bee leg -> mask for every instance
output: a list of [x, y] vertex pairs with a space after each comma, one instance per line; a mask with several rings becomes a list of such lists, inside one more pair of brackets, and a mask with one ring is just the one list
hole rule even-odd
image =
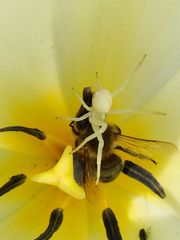
[[124, 167], [122, 171], [122, 172], [132, 178], [133, 178], [142, 183], [152, 190], [153, 192], [159, 196], [159, 197], [164, 198], [166, 197], [164, 190], [160, 184], [151, 173], [146, 170], [138, 165], [130, 161], [125, 160]]
[[87, 111], [90, 111], [90, 108], [81, 97], [78, 93], [78, 92], [75, 91], [73, 87], [72, 90], [73, 90], [75, 95], [80, 102]]
[[102, 215], [103, 221], [106, 231], [107, 238], [110, 240], [122, 240], [122, 238], [118, 224], [117, 220], [114, 213], [113, 212], [111, 208], [107, 208], [103, 210]]
[[47, 240], [51, 238], [55, 231], [56, 232], [58, 230], [62, 223], [63, 219], [63, 209], [59, 208], [53, 210], [50, 216], [49, 223], [49, 224], [47, 228], [39, 237], [35, 238], [35, 240]]

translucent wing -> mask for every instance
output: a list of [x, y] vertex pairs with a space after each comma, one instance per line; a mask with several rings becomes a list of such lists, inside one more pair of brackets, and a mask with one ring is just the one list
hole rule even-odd
[[85, 189], [86, 196], [91, 202], [95, 197], [98, 190], [99, 192], [99, 187], [95, 185], [96, 181], [96, 169], [95, 162], [91, 155], [91, 151], [88, 149], [84, 148], [78, 151], [73, 154], [74, 176], [75, 179], [78, 184]]
[[117, 149], [123, 152], [136, 158], [138, 158], [144, 160], [149, 160], [155, 164], [158, 162], [154, 159], [156, 159], [161, 156], [169, 155], [167, 154], [172, 154], [178, 151], [178, 148], [172, 143], [163, 141], [155, 140], [151, 140], [138, 138], [124, 135], [120, 135], [119, 139], [118, 137], [118, 142], [116, 148]]
[[98, 184], [97, 186], [96, 184], [96, 158], [95, 160], [93, 156], [92, 158], [90, 151], [86, 149], [84, 149], [83, 153], [85, 164], [85, 189], [86, 195], [89, 201], [94, 202], [97, 197], [99, 190]]

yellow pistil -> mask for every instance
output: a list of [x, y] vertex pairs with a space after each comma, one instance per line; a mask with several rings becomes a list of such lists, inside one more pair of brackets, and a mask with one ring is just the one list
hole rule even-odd
[[78, 185], [74, 178], [73, 169], [73, 160], [72, 147], [68, 145], [65, 149], [61, 157], [58, 162], [54, 167], [47, 171], [42, 172], [31, 177], [31, 180], [35, 182], [49, 184], [57, 187], [66, 193], [73, 197], [77, 199], [83, 199], [86, 197], [84, 189]]

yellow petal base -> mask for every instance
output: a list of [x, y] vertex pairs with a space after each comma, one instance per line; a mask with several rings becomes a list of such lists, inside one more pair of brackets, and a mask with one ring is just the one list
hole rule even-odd
[[72, 147], [68, 145], [65, 149], [60, 159], [56, 165], [51, 169], [47, 171], [37, 174], [32, 177], [31, 178], [32, 181], [40, 183], [43, 183], [55, 186], [71, 196], [77, 199], [85, 199], [86, 195], [84, 189], [77, 184], [74, 178], [73, 171], [73, 162]]

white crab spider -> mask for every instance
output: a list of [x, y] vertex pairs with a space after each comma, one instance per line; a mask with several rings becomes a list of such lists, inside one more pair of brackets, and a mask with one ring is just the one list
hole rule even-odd
[[79, 95], [78, 96], [76, 92], [76, 95], [81, 102], [84, 107], [84, 108], [88, 110], [88, 113], [87, 113], [81, 117], [70, 119], [76, 121], [81, 121], [87, 118], [89, 118], [89, 123], [90, 121], [94, 133], [89, 136], [74, 150], [73, 149], [73, 153], [77, 151], [85, 145], [86, 143], [95, 138], [97, 138], [99, 143], [98, 142], [97, 159], [97, 173], [96, 184], [98, 184], [100, 176], [100, 169], [101, 165], [102, 153], [104, 145], [104, 141], [102, 135], [105, 131], [107, 127], [107, 123], [105, 121], [106, 113], [107, 115], [110, 110], [112, 105], [112, 96], [110, 92], [106, 89], [98, 89], [94, 94], [92, 98], [92, 107], [88, 107], [85, 102], [81, 99]]
[[89, 118], [89, 123], [90, 121], [94, 133], [85, 138], [83, 142], [75, 148], [72, 152], [73, 153], [77, 151], [82, 148], [85, 144], [95, 138], [97, 138], [99, 143], [98, 142], [97, 157], [97, 170], [96, 185], [98, 184], [100, 177], [101, 163], [103, 147], [104, 147], [104, 141], [102, 135], [105, 131], [107, 127], [107, 123], [105, 122], [105, 118], [107, 114], [112, 114], [131, 113], [156, 114], [164, 114], [160, 112], [145, 112], [130, 110], [111, 110], [112, 104], [112, 98], [114, 97], [122, 91], [123, 91], [126, 86], [132, 77], [144, 60], [146, 56], [146, 54], [141, 61], [138, 64], [134, 70], [130, 75], [123, 85], [119, 88], [113, 93], [112, 93], [106, 89], [104, 89], [98, 84], [97, 92], [96, 90], [94, 93], [92, 99], [92, 107], [89, 107], [78, 94], [76, 91], [75, 94], [81, 103], [88, 112], [89, 113], [87, 113], [80, 117], [74, 118], [68, 117], [63, 119], [75, 121], [81, 121], [87, 118]]

